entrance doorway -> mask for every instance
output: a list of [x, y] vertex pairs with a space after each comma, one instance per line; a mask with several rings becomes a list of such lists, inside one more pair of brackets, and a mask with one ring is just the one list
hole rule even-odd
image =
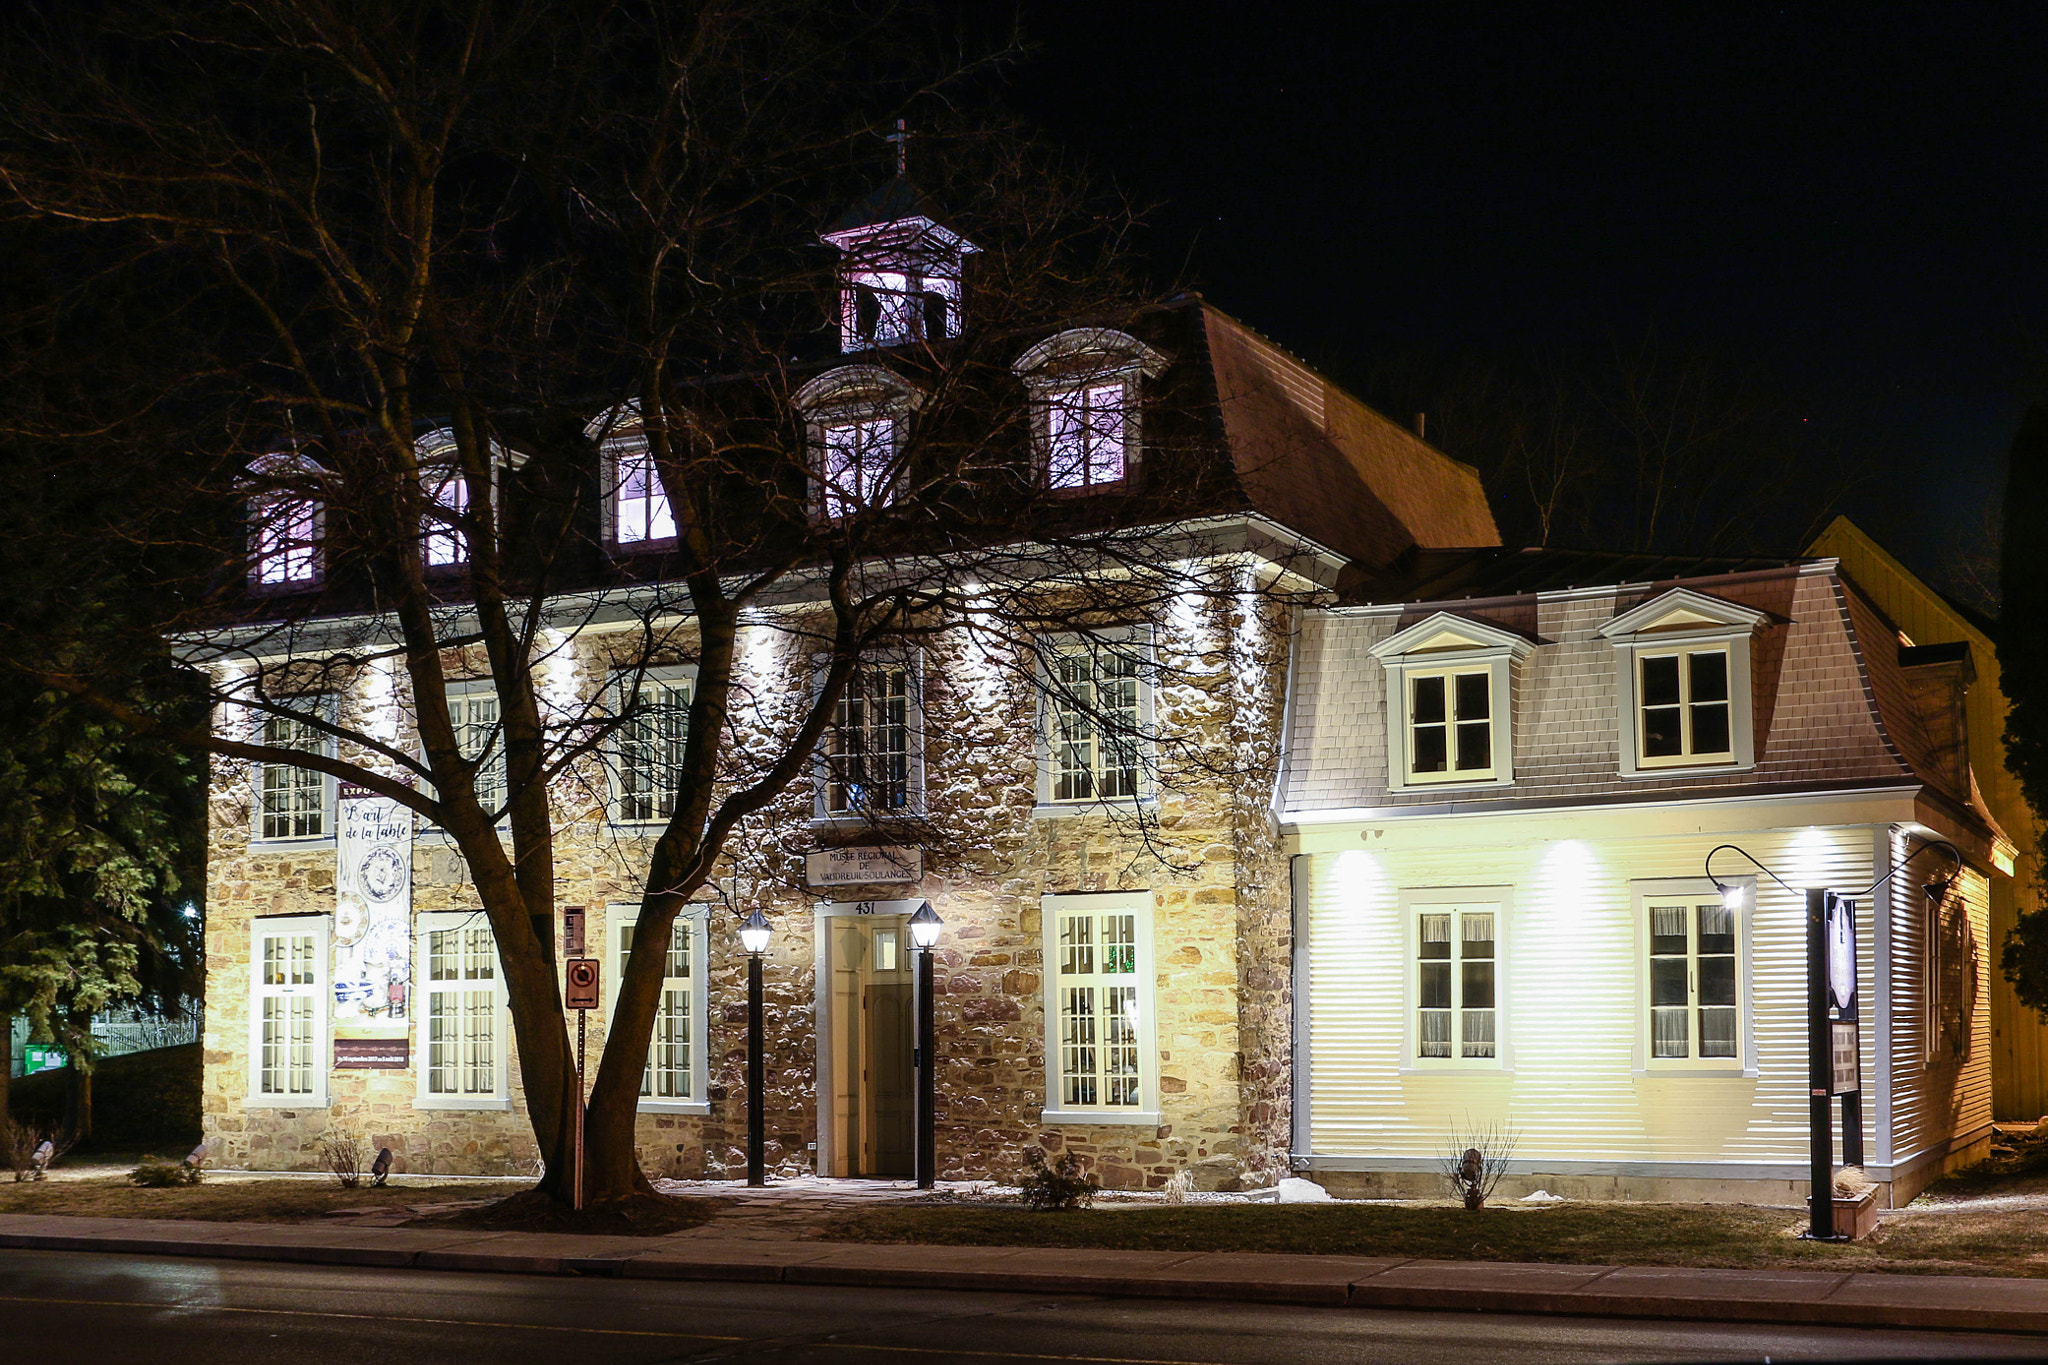
[[829, 1154], [824, 1175], [903, 1179], [914, 1170], [913, 973], [907, 914], [833, 915], [824, 920], [829, 990], [825, 1001], [830, 1079]]

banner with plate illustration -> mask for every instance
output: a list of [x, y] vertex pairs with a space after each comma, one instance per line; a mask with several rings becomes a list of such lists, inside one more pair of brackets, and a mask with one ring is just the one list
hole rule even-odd
[[411, 888], [414, 819], [411, 811], [397, 801], [349, 783], [340, 786], [337, 852], [334, 980], [336, 1029], [363, 1036], [380, 1030], [361, 1026], [389, 1026], [395, 1032], [404, 1032], [408, 1025], [408, 997], [411, 975]]

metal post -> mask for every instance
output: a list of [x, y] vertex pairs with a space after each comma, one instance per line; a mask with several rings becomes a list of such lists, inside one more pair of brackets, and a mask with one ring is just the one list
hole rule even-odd
[[916, 1044], [913, 1058], [916, 1076], [915, 1099], [915, 1144], [914, 1171], [918, 1189], [934, 1188], [936, 1171], [935, 1116], [934, 975], [932, 950], [924, 949], [918, 955], [916, 978]]
[[585, 1132], [584, 1074], [586, 1045], [587, 1010], [579, 1009], [576, 1061], [576, 1097], [573, 1170], [573, 1208], [580, 1212], [585, 1206], [584, 1154]]
[[1816, 1240], [1833, 1240], [1835, 1235], [1833, 1211], [1833, 1154], [1830, 1033], [1827, 1004], [1828, 978], [1825, 932], [1827, 890], [1811, 887], [1807, 892], [1807, 946], [1810, 1109], [1810, 1237]]
[[747, 1120], [747, 1184], [751, 1187], [765, 1186], [764, 1135], [763, 984], [762, 960], [759, 954], [750, 954], [748, 960]]

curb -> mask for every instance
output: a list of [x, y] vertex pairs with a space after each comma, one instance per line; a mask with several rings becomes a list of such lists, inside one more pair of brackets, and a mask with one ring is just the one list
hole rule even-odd
[[[222, 1224], [220, 1238], [0, 1231], [0, 1248], [271, 1261], [376, 1268], [635, 1279], [1093, 1295], [1125, 1298], [1208, 1299], [1323, 1307], [2048, 1334], [2048, 1282], [1851, 1272], [1713, 1272], [1650, 1268], [1395, 1260], [1343, 1265], [1350, 1258], [1330, 1257], [1309, 1278], [1273, 1273], [1250, 1253], [1123, 1253], [1160, 1258], [1092, 1271], [1070, 1262], [1066, 1269], [928, 1264], [844, 1264], [831, 1260], [856, 1248], [880, 1252], [876, 1244], [824, 1243], [667, 1244], [595, 1254], [490, 1248], [488, 1236], [463, 1244], [414, 1248], [256, 1237], [232, 1240], [246, 1225]], [[910, 1261], [1022, 1258], [1041, 1248], [900, 1247]], [[1511, 1280], [1575, 1280], [1555, 1288], [1428, 1283], [1462, 1274]], [[1713, 1293], [1716, 1275], [1738, 1277], [1747, 1293]], [[2009, 1304], [2025, 1285], [2039, 1307]], [[1665, 1287], [1650, 1283], [1669, 1277], [1681, 1282]], [[1289, 1256], [1289, 1263], [1326, 1260]]]

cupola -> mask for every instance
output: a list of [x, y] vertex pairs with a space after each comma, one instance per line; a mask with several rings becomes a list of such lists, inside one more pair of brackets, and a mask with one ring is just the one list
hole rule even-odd
[[821, 236], [840, 251], [842, 350], [847, 353], [923, 340], [936, 341], [959, 335], [964, 323], [962, 282], [965, 257], [980, 249], [940, 223], [935, 207], [900, 172], [897, 177], [860, 200]]

